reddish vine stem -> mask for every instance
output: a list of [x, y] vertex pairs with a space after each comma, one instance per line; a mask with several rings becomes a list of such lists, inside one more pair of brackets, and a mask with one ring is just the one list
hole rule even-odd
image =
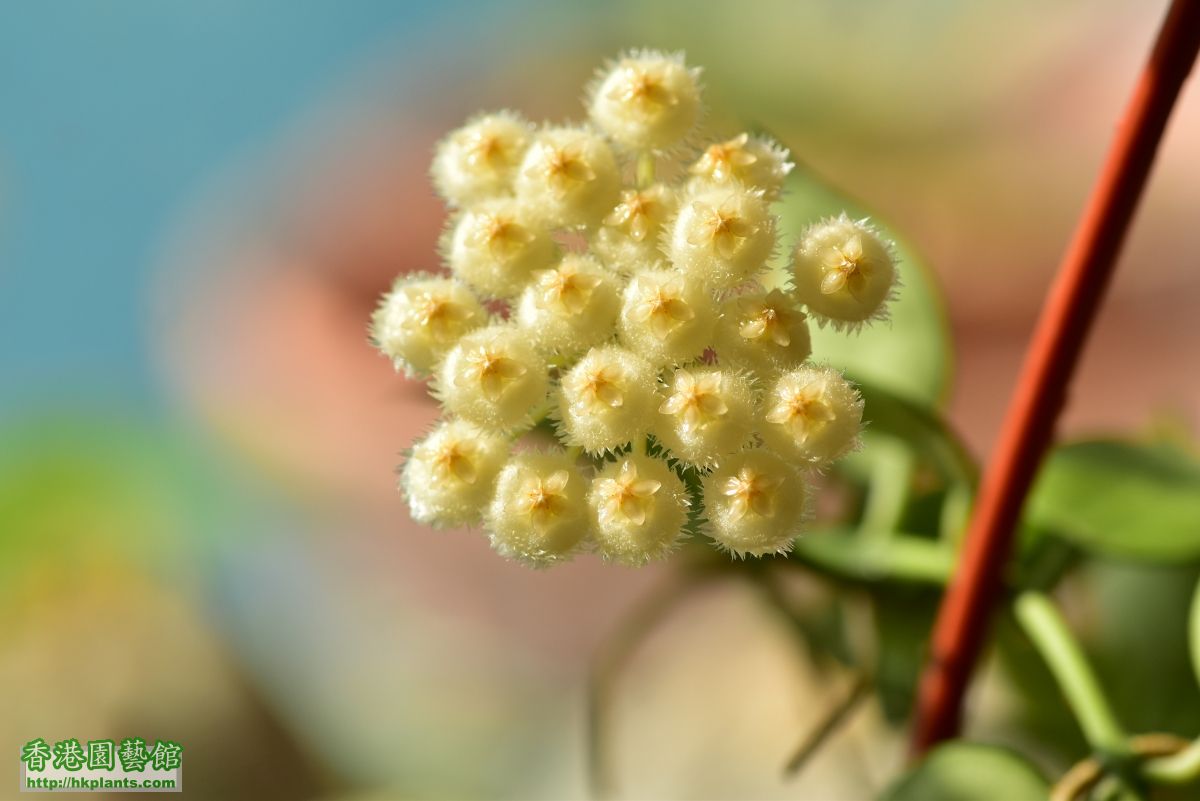
[[912, 748], [919, 755], [938, 742], [955, 736], [959, 730], [963, 696], [984, 641], [1022, 505], [1049, 442], [1083, 345], [1108, 284], [1117, 257], [1141, 195], [1171, 111], [1200, 47], [1200, 0], [1174, 0], [1046, 300], [1013, 395], [996, 449], [984, 473], [979, 495], [955, 575], [945, 592], [933, 633], [930, 658], [920, 684]]

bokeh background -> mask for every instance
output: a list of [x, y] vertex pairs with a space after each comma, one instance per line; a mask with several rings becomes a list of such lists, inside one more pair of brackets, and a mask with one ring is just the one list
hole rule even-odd
[[[231, 799], [568, 798], [583, 797], [583, 683], [592, 651], [657, 574], [603, 566], [590, 559], [538, 574], [498, 559], [477, 532], [431, 532], [412, 524], [393, 484], [398, 454], [435, 415], [420, 386], [403, 382], [366, 343], [366, 321], [378, 295], [398, 272], [432, 268], [444, 213], [425, 175], [433, 142], [477, 109], [511, 106], [538, 120], [579, 116], [581, 88], [599, 63], [628, 46], [683, 48], [704, 71], [713, 137], [751, 125], [774, 132], [807, 165], [902, 229], [940, 278], [955, 346], [955, 374], [945, 408], [977, 456], [989, 450], [1037, 308], [1166, 3], [1138, 0], [851, 2], [439, 2], [280, 0], [0, 2], [0, 687], [0, 753], [13, 754], [0, 797], [17, 796], [17, 748], [31, 738], [164, 737], [186, 746], [186, 797]], [[722, 585], [699, 595], [651, 640], [622, 684], [616, 728], [622, 788], [635, 798], [867, 798], [903, 761], [903, 739], [867, 708], [796, 781], [783, 781], [778, 767], [845, 677], [818, 673], [746, 589]], [[1063, 432], [1192, 430], [1200, 410], [1200, 87], [1186, 88], [1063, 422]], [[1093, 651], [1121, 662], [1119, 704], [1154, 730], [1200, 728], [1195, 698], [1165, 710], [1139, 707], [1137, 685], [1174, 656], [1136, 651], [1147, 626], [1173, 631], [1195, 572], [1097, 565], [1107, 594], [1071, 614], [1078, 623], [1121, 623]], [[999, 678], [985, 678], [972, 723], [983, 736], [1016, 737]], [[1050, 769], [1070, 763], [1071, 733], [1038, 753]]]

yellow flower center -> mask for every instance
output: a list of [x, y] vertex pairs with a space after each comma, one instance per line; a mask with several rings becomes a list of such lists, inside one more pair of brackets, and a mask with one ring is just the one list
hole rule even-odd
[[824, 255], [822, 260], [825, 270], [820, 289], [823, 294], [833, 294], [844, 289], [856, 297], [865, 284], [867, 264], [864, 258], [861, 237], [853, 236], [845, 244], [831, 246]]
[[731, 140], [710, 146], [691, 169], [692, 173], [708, 178], [719, 183], [723, 183], [733, 177], [737, 168], [751, 165], [757, 161], [757, 157], [745, 150], [749, 137], [744, 133]]
[[535, 238], [531, 232], [508, 216], [500, 215], [482, 215], [472, 237], [473, 244], [486, 246], [493, 257], [502, 260], [508, 259]]
[[785, 394], [766, 416], [767, 422], [788, 426], [802, 444], [813, 433], [835, 418], [834, 410], [825, 398], [824, 387], [817, 382]]
[[435, 474], [439, 479], [444, 480], [453, 477], [467, 484], [472, 484], [476, 481], [477, 473], [474, 455], [475, 447], [472, 443], [458, 441], [444, 443], [432, 453], [432, 461]]
[[487, 398], [494, 400], [502, 394], [509, 384], [528, 373], [526, 367], [502, 352], [487, 346], [483, 346], [467, 354], [465, 377], [467, 382], [478, 383]]
[[569, 482], [570, 474], [565, 470], [559, 470], [544, 478], [535, 475], [527, 478], [520, 487], [516, 503], [517, 510], [529, 516], [535, 525], [543, 526], [552, 522], [563, 513], [566, 507], [566, 497], [565, 488]]
[[725, 480], [720, 487], [722, 494], [731, 499], [730, 514], [734, 521], [740, 520], [750, 512], [762, 517], [768, 517], [772, 514], [776, 488], [782, 483], [781, 479], [768, 477], [749, 467], [744, 467], [736, 475]]
[[617, 477], [601, 479], [597, 483], [597, 492], [601, 499], [600, 510], [602, 522], [622, 518], [637, 525], [643, 525], [653, 502], [653, 497], [663, 485], [657, 480], [638, 478], [636, 466], [630, 462], [626, 462]]
[[678, 370], [675, 376], [673, 392], [659, 407], [659, 413], [675, 415], [681, 417], [685, 430], [692, 430], [711, 423], [728, 412], [728, 407], [721, 395], [721, 376], [717, 374], [704, 375], [698, 379], [687, 370]]
[[740, 245], [742, 240], [754, 234], [759, 229], [745, 220], [738, 207], [737, 198], [732, 195], [717, 208], [700, 201], [693, 202], [692, 209], [695, 215], [695, 226], [688, 238], [689, 244], [713, 247], [724, 259], [732, 257]]
[[632, 311], [632, 316], [636, 321], [646, 323], [654, 335], [660, 339], [664, 339], [678, 326], [694, 318], [695, 314], [691, 307], [681, 298], [682, 287], [674, 280], [665, 284], [654, 283], [646, 285], [639, 302]]

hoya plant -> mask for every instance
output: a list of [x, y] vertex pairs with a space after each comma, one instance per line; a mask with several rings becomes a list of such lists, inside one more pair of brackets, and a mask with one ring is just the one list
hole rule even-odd
[[[1185, 798], [1200, 791], [1200, 703], [1192, 677], [1170, 716], [1136, 733], [1126, 728], [1082, 644], [1058, 610], [1053, 593], [1095, 559], [1175, 566], [1193, 583], [1200, 554], [1200, 463], [1186, 444], [1115, 437], [1050, 446], [1054, 420], [1176, 94], [1200, 41], [1200, 3], [1177, 1], [1041, 321], [997, 454], [981, 472], [942, 415], [951, 353], [939, 298], [921, 256], [888, 224], [796, 162], [786, 146], [760, 130], [712, 131], [706, 128], [700, 70], [679, 54], [637, 49], [601, 68], [585, 93], [585, 119], [537, 126], [510, 110], [479, 114], [437, 144], [430, 175], [449, 212], [436, 271], [398, 277], [369, 324], [373, 343], [408, 379], [425, 381], [443, 416], [403, 457], [398, 482], [413, 519], [433, 527], [481, 530], [499, 556], [542, 570], [580, 556], [634, 567], [663, 561], [664, 583], [635, 608], [597, 654], [589, 687], [588, 766], [596, 795], [620, 794], [610, 746], [612, 701], [622, 669], [646, 634], [696, 587], [717, 579], [748, 582], [818, 658], [854, 677], [844, 697], [820, 699], [829, 716], [800, 743], [786, 770], [796, 774], [861, 703], [873, 698], [893, 724], [913, 726], [912, 766], [877, 791], [885, 799]], [[1028, 738], [1078, 764], [1048, 776], [1053, 760], [959, 737], [962, 694], [985, 642], [1010, 666], [1017, 693], [1028, 703]], [[866, 603], [871, 611], [872, 643], [852, 633], [846, 609]], [[1183, 623], [1164, 634], [1163, 659], [1185, 658]], [[1200, 594], [1190, 624], [1195, 671], [1200, 675]], [[1075, 739], [1048, 743], [1056, 721], [1065, 721]], [[798, 580], [818, 589], [799, 597], [791, 591]]]

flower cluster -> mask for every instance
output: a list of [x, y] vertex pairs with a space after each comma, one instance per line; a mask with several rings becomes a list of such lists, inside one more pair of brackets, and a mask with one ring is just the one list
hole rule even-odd
[[[884, 316], [897, 279], [890, 245], [869, 223], [842, 215], [813, 224], [791, 250], [789, 282], [770, 281], [768, 263], [781, 244], [773, 207], [793, 166], [787, 150], [769, 138], [745, 133], [696, 148], [701, 109], [699, 73], [676, 54], [636, 50], [605, 67], [587, 92], [587, 123], [534, 126], [510, 110], [480, 115], [439, 142], [431, 170], [434, 184], [452, 212], [440, 246], [449, 273], [405, 275], [386, 293], [372, 321], [373, 343], [409, 376], [427, 377], [446, 418], [414, 445], [401, 470], [400, 484], [415, 519], [439, 527], [483, 524], [497, 552], [533, 566], [548, 566], [588, 549], [614, 562], [637, 565], [667, 556], [687, 535], [702, 534], [738, 557], [784, 552], [802, 528], [807, 506], [806, 472], [819, 470], [858, 446], [863, 406], [856, 389], [836, 370], [810, 361], [809, 320], [849, 331]], [[555, 435], [541, 447], [533, 444], [546, 429]]]

